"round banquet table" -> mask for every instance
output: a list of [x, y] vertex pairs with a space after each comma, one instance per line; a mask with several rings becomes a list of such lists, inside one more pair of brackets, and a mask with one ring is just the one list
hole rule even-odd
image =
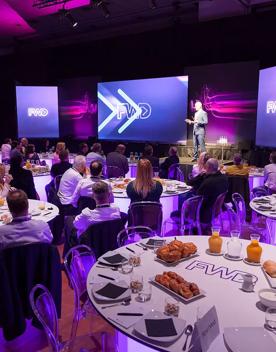
[[[250, 203], [250, 206], [254, 211], [263, 216], [266, 217], [266, 221], [268, 230], [270, 234], [271, 239], [271, 243], [275, 245], [276, 243], [276, 194], [268, 196], [254, 198]], [[272, 208], [270, 209], [262, 209], [262, 206], [268, 206]]]
[[[52, 220], [58, 215], [59, 215], [59, 211], [58, 207], [53, 204], [44, 201], [45, 205], [45, 210], [41, 210], [39, 209], [39, 205], [43, 202], [38, 200], [28, 199], [29, 205], [29, 214], [31, 214], [33, 219], [40, 220], [47, 222], [48, 222]], [[6, 214], [10, 214], [6, 202], [5, 202], [4, 206], [0, 206], [0, 215]], [[0, 221], [0, 226], [5, 224], [1, 221]]]
[[[163, 221], [170, 217], [171, 212], [178, 209], [178, 196], [187, 192], [192, 188], [183, 182], [173, 180], [159, 179], [163, 184], [163, 192], [160, 199], [160, 203], [162, 204], [163, 214]], [[130, 199], [128, 197], [125, 189], [116, 188], [116, 184], [123, 184], [128, 185], [123, 180], [135, 180], [132, 178], [122, 179], [115, 181], [111, 181], [112, 188], [114, 197], [114, 203], [119, 207], [122, 212], [128, 212], [129, 207], [130, 203]], [[171, 192], [167, 191], [167, 186], [172, 187], [173, 191]], [[177, 189], [178, 185], [179, 187], [183, 187], [186, 189]]]
[[[223, 341], [223, 330], [227, 327], [264, 327], [265, 313], [256, 305], [259, 300], [258, 291], [264, 288], [269, 288], [269, 284], [260, 266], [253, 266], [240, 261], [230, 261], [221, 256], [212, 256], [205, 253], [206, 248], [208, 248], [208, 237], [202, 236], [178, 236], [177, 239], [186, 242], [192, 241], [197, 245], [199, 255], [179, 263], [175, 266], [167, 266], [154, 260], [154, 254], [152, 250], [145, 251], [134, 244], [127, 245], [137, 253], [141, 253], [141, 266], [134, 268], [133, 273], [143, 275], [144, 281], [166, 271], [174, 271], [190, 282], [195, 282], [200, 288], [206, 292], [206, 296], [188, 303], [180, 303], [180, 309], [179, 318], [184, 319], [187, 324], [195, 324], [198, 310], [202, 315], [215, 305], [218, 316], [220, 328], [220, 334], [212, 343], [209, 349], [210, 352], [223, 352], [227, 350]], [[119, 331], [119, 352], [131, 352], [136, 350], [140, 352], [157, 350], [178, 352], [182, 350], [185, 339], [184, 333], [176, 342], [168, 346], [156, 346], [140, 338], [134, 333], [133, 326], [126, 329], [114, 321], [110, 321], [109, 316], [113, 310], [118, 311], [118, 307], [100, 309], [103, 305], [96, 301], [91, 292], [91, 282], [114, 282], [97, 276], [100, 274], [107, 275], [119, 280], [123, 280], [129, 283], [131, 274], [122, 274], [117, 271], [99, 268], [94, 264], [89, 273], [87, 280], [87, 289], [91, 302], [100, 315]], [[169, 294], [152, 284], [152, 295], [151, 300], [145, 303], [139, 303], [135, 300], [136, 294], [132, 294], [132, 300], [127, 311], [136, 312], [139, 308], [145, 315], [152, 309], [164, 312], [164, 300]], [[258, 279], [253, 292], [248, 293], [241, 290], [241, 273], [247, 273], [254, 274]], [[270, 245], [261, 243], [263, 250], [261, 261], [275, 258], [276, 248]], [[246, 247], [250, 242], [242, 239], [242, 256], [246, 257]], [[130, 252], [123, 247], [114, 251], [128, 257]], [[223, 238], [223, 251], [226, 252], [228, 238]], [[272, 337], [276, 341], [276, 336], [269, 332]], [[174, 238], [166, 238], [168, 243]]]

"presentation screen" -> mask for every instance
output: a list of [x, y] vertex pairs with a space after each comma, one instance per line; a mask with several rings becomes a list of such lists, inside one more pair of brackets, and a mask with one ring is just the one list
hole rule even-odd
[[178, 77], [173, 77], [150, 79], [111, 82], [101, 83], [98, 84], [98, 135], [100, 139], [112, 140], [149, 141], [154, 141], [168, 143], [186, 141], [186, 125], [188, 97], [188, 76], [182, 76]]
[[42, 138], [43, 137], [50, 138], [59, 137], [59, 125], [58, 102], [58, 91], [57, 87], [23, 86], [17, 86], [16, 89], [17, 113], [18, 131], [18, 137]]
[[276, 86], [276, 66], [271, 68], [265, 69], [260, 71], [259, 80], [258, 102], [257, 115], [256, 144], [260, 146], [276, 147]]

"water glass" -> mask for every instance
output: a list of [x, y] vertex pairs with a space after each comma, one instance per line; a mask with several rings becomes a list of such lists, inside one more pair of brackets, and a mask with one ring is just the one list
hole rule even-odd
[[267, 308], [265, 315], [265, 326], [270, 330], [276, 331], [276, 308]]
[[152, 291], [152, 284], [147, 281], [143, 283], [143, 286], [140, 292], [138, 292], [138, 295], [137, 300], [140, 302], [146, 302], [150, 300], [151, 299]]
[[171, 297], [166, 297], [165, 299], [165, 303], [164, 312], [166, 315], [178, 317], [180, 308], [180, 302], [175, 299]]
[[132, 272], [133, 270], [133, 265], [129, 262], [125, 262], [119, 267], [119, 271], [123, 274], [128, 274]]
[[131, 276], [130, 283], [130, 287], [132, 291], [132, 293], [139, 293], [143, 288], [143, 277], [142, 275], [134, 274]]
[[45, 202], [40, 202], [38, 206], [39, 209], [41, 210], [45, 210]]
[[134, 253], [129, 256], [129, 262], [128, 260], [129, 264], [130, 264], [134, 267], [140, 266], [141, 264], [141, 255], [139, 254]]

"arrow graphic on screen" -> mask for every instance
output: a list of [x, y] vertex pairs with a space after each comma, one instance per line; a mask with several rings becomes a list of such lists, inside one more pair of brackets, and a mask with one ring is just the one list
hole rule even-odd
[[122, 89], [118, 89], [118, 94], [119, 94], [133, 107], [136, 111], [133, 116], [126, 121], [118, 130], [118, 133], [121, 134], [127, 127], [133, 123], [138, 116], [142, 114], [142, 109], [126, 94]]
[[117, 110], [99, 91], [98, 94], [98, 98], [112, 111], [108, 117], [98, 126], [98, 132], [99, 132], [114, 118], [117, 114]]

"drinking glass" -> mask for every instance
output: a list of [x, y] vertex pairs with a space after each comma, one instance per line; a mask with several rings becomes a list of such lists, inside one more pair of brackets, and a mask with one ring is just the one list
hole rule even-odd
[[239, 258], [241, 253], [242, 245], [241, 241], [239, 239], [240, 233], [241, 232], [237, 230], [233, 230], [230, 234], [231, 234], [231, 238], [227, 243], [227, 253], [229, 257], [234, 257]]
[[138, 295], [137, 300], [141, 302], [145, 302], [150, 300], [151, 299], [152, 291], [152, 284], [147, 281], [146, 280], [143, 284], [142, 288], [140, 292], [138, 292]]
[[175, 299], [171, 297], [166, 297], [165, 299], [165, 303], [164, 312], [166, 315], [178, 317], [180, 308], [180, 302]]
[[133, 265], [133, 267], [136, 267], [141, 265], [141, 255], [139, 254], [134, 253], [130, 255], [129, 258], [129, 264]]
[[132, 291], [132, 293], [139, 293], [143, 288], [143, 277], [142, 275], [134, 274], [131, 276], [130, 283], [130, 287]]
[[265, 326], [270, 330], [276, 331], [276, 308], [267, 308], [265, 315]]
[[119, 267], [119, 271], [123, 274], [128, 274], [132, 272], [133, 270], [133, 265], [129, 262], [125, 262]]
[[38, 207], [40, 210], [44, 210], [45, 208], [45, 202], [40, 202], [38, 206]]

